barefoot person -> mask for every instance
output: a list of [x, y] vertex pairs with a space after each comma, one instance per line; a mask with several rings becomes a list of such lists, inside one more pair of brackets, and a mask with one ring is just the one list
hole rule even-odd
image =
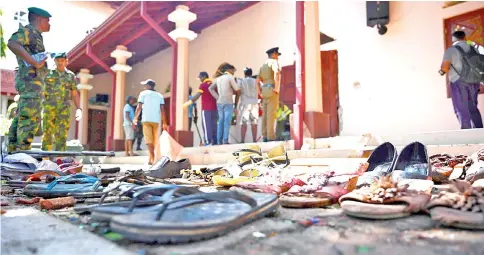
[[143, 132], [146, 144], [148, 148], [149, 154], [149, 159], [148, 164], [151, 165], [154, 163], [155, 153], [155, 146], [157, 142], [160, 135], [159, 131], [159, 127], [162, 122], [163, 130], [166, 130], [166, 117], [164, 109], [164, 99], [162, 95], [158, 92], [154, 90], [155, 82], [151, 79], [149, 79], [140, 83], [144, 86], [144, 90], [140, 94], [138, 98], [138, 105], [134, 119], [134, 124], [136, 124], [142, 108], [142, 116], [141, 120], [143, 127]]

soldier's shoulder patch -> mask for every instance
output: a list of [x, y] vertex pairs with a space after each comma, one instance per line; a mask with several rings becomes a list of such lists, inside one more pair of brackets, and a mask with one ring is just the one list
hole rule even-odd
[[54, 83], [55, 82], [55, 78], [51, 77], [47, 77], [46, 76], [45, 81], [49, 83]]

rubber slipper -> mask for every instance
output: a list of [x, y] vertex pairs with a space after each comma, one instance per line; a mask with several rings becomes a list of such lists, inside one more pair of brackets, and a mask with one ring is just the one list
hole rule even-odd
[[389, 177], [384, 177], [378, 181], [378, 185], [375, 187], [358, 189], [340, 197], [339, 201], [344, 213], [350, 216], [361, 218], [374, 219], [392, 219], [406, 217], [412, 214], [420, 211], [425, 208], [426, 205], [430, 199], [430, 194], [416, 191], [407, 190], [407, 187], [398, 187], [397, 183], [392, 182]]
[[36, 181], [39, 179], [44, 176], [49, 175], [58, 177], [61, 176], [66, 176], [72, 174], [76, 174], [82, 171], [83, 165], [79, 165], [70, 163], [67, 163], [60, 165], [58, 169], [56, 170], [38, 170], [34, 173], [26, 177], [27, 181], [21, 180], [13, 180], [7, 181], [7, 183], [6, 184], [12, 187], [24, 187], [28, 184], [42, 184], [46, 182], [44, 181]]
[[[136, 192], [132, 196], [132, 201], [119, 202], [110, 204], [106, 204], [97, 206], [90, 209], [91, 215], [91, 219], [99, 221], [109, 221], [112, 217], [122, 215], [145, 212], [151, 211], [159, 209], [159, 204], [162, 203], [162, 196], [151, 196], [142, 200], [143, 196], [154, 192], [158, 195], [179, 187], [175, 185], [168, 185], [162, 184], [160, 185], [149, 185], [145, 186], [137, 187], [132, 190]], [[199, 193], [198, 189], [191, 188], [191, 192], [195, 193]]]
[[472, 187], [470, 183], [465, 181], [454, 181], [448, 191], [441, 191], [440, 194], [430, 201], [427, 206], [427, 210], [429, 210], [432, 220], [436, 221], [442, 225], [456, 228], [474, 230], [484, 230], [484, 188], [480, 187]]
[[162, 198], [162, 204], [159, 210], [145, 213], [129, 214], [131, 215], [113, 217], [110, 223], [112, 231], [118, 233], [131, 240], [149, 243], [178, 243], [201, 240], [216, 237], [224, 234], [265, 216], [276, 210], [279, 204], [278, 196], [274, 194], [252, 193], [248, 195], [233, 191], [226, 191], [207, 193], [199, 193], [173, 198], [173, 195], [188, 188], [181, 187], [166, 192]]
[[[98, 178], [86, 175], [81, 174], [77, 174], [59, 178], [48, 184], [29, 184], [23, 189], [24, 194], [31, 196], [37, 196], [47, 198], [51, 198], [68, 196], [73, 195], [80, 195], [84, 193], [91, 193], [96, 192], [95, 195], [100, 197], [103, 194], [99, 192], [102, 191], [101, 183]], [[74, 184], [66, 184], [66, 182], [73, 182], [71, 181], [81, 182]]]

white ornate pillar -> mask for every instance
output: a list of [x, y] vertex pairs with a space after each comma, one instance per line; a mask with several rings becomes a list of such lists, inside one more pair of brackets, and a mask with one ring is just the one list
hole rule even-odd
[[123, 108], [125, 104], [126, 73], [131, 71], [132, 67], [126, 64], [128, 58], [132, 57], [132, 52], [127, 51], [127, 47], [122, 45], [118, 45], [115, 50], [111, 53], [111, 57], [116, 58], [116, 64], [110, 68], [116, 73], [116, 95], [110, 95], [115, 98], [115, 109], [114, 122], [114, 132], [113, 136], [114, 142], [114, 150], [120, 150], [122, 147], [124, 150], [124, 133], [122, 128], [123, 124]]
[[88, 91], [94, 87], [89, 84], [89, 80], [93, 78], [93, 76], [88, 69], [81, 69], [77, 76], [80, 82], [77, 86], [80, 96], [80, 107], [82, 110], [82, 118], [78, 124], [78, 138], [81, 142], [81, 144], [86, 145], [88, 141], [87, 142], [88, 133], [87, 135], [88, 129]]
[[171, 103], [176, 103], [176, 129], [182, 131], [188, 131], [188, 116], [187, 118], [188, 110], [183, 108], [183, 104], [188, 98], [188, 42], [194, 40], [197, 36], [197, 34], [189, 29], [189, 24], [197, 19], [197, 15], [189, 11], [189, 7], [180, 4], [173, 12], [168, 15], [168, 20], [172, 22], [176, 23], [176, 29], [169, 33], [169, 36], [177, 42], [177, 84], [176, 95], [171, 95]]

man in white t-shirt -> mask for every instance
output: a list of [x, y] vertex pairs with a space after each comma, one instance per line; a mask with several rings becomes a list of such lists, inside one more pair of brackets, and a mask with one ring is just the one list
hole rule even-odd
[[160, 135], [159, 130], [160, 123], [162, 122], [163, 126], [163, 130], [166, 130], [166, 117], [163, 105], [164, 105], [164, 99], [162, 95], [158, 92], [154, 90], [155, 82], [151, 79], [149, 79], [140, 83], [144, 86], [144, 90], [139, 94], [138, 101], [138, 106], [136, 110], [136, 115], [134, 119], [135, 125], [137, 121], [139, 116], [142, 108], [142, 117], [141, 119], [145, 141], [149, 151], [149, 160], [148, 164], [152, 165], [154, 160], [155, 154], [155, 146]]
[[247, 124], [251, 124], [252, 138], [254, 143], [256, 141], [257, 129], [259, 113], [258, 100], [258, 92], [257, 88], [256, 81], [252, 76], [252, 69], [247, 67], [244, 70], [244, 79], [239, 79], [240, 93], [241, 93], [239, 107], [238, 123], [241, 125], [241, 140], [243, 144], [245, 141], [245, 137], [247, 129]]

